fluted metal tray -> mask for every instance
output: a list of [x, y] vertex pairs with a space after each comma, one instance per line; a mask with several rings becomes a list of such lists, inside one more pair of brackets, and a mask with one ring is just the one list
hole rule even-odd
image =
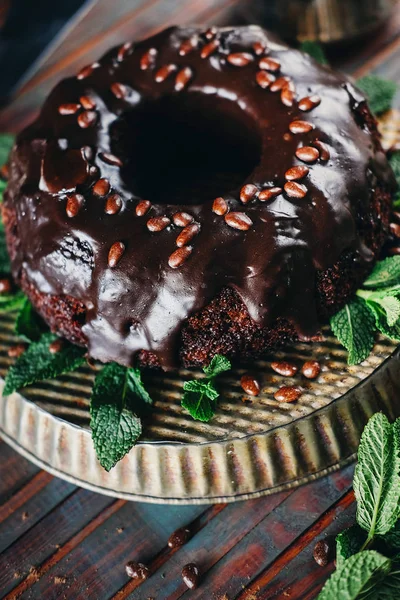
[[[288, 350], [219, 377], [220, 400], [215, 418], [208, 424], [193, 420], [180, 405], [183, 382], [201, 373], [182, 369], [173, 375], [155, 374], [145, 376], [147, 387], [155, 402], [151, 417], [145, 425], [143, 440], [109, 473], [103, 470], [96, 459], [89, 430], [89, 396], [95, 370], [85, 366], [74, 373], [24, 389], [23, 394], [15, 393], [0, 400], [0, 433], [16, 450], [48, 471], [82, 486], [110, 495], [152, 502], [185, 503], [224, 502], [259, 496], [298, 485], [336, 469], [352, 460], [364, 425], [374, 412], [382, 410], [392, 419], [400, 415], [400, 366], [399, 353], [391, 342], [381, 339], [371, 356], [358, 367], [347, 367], [346, 353], [326, 329], [324, 342], [317, 344], [298, 344]], [[317, 380], [310, 381], [297, 374], [294, 378], [281, 377], [271, 369], [270, 360], [284, 360], [300, 365], [306, 360], [315, 359], [320, 361], [323, 370]], [[15, 343], [12, 318], [2, 318], [0, 325], [0, 374], [4, 374], [11, 361], [7, 354], [8, 347]], [[276, 401], [273, 395], [280, 385], [299, 385], [304, 392], [298, 401], [290, 404]], [[240, 378], [245, 371], [254, 374], [261, 384], [262, 392], [258, 397], [248, 397], [240, 387]]]

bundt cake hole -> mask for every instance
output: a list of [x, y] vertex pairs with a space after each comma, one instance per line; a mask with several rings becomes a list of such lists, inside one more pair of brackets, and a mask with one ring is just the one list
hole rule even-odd
[[235, 102], [212, 95], [192, 93], [188, 95], [175, 95], [147, 102], [124, 115], [114, 123], [111, 129], [112, 151], [125, 162], [121, 174], [127, 187], [136, 195], [156, 203], [175, 204], [199, 204], [240, 187], [260, 161], [261, 141], [255, 122]]

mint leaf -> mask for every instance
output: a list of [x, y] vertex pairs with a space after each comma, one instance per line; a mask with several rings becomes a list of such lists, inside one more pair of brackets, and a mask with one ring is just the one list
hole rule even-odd
[[400, 301], [394, 296], [388, 295], [380, 298], [376, 298], [375, 301], [378, 304], [383, 308], [386, 314], [386, 320], [389, 327], [394, 326], [398, 320], [400, 316]]
[[211, 378], [216, 376], [221, 373], [227, 371], [231, 369], [231, 362], [225, 357], [221, 355], [216, 354], [212, 359], [209, 365], [202, 368], [205, 374], [206, 374], [207, 378]]
[[59, 352], [52, 354], [49, 349], [49, 345], [54, 341], [58, 339], [56, 335], [50, 333], [46, 333], [41, 336], [40, 340], [31, 344], [28, 348], [17, 360], [15, 364], [11, 366], [6, 376], [3, 394], [8, 395], [15, 391], [38, 381], [50, 379], [67, 372], [72, 371], [81, 365], [84, 361], [84, 356], [86, 349], [78, 347], [66, 341]]
[[400, 520], [399, 518], [393, 528], [388, 531], [384, 537], [384, 541], [391, 549], [396, 551], [400, 551]]
[[25, 296], [19, 289], [16, 293], [12, 294], [0, 294], [0, 314], [8, 312], [15, 311], [21, 308], [21, 307], [25, 301]]
[[181, 404], [191, 415], [194, 419], [206, 422], [210, 420], [214, 416], [216, 407], [216, 401], [219, 395], [219, 394], [210, 381], [202, 381], [192, 380], [184, 383], [184, 393]]
[[384, 335], [390, 339], [400, 342], [400, 323], [398, 322], [391, 326], [390, 327], [387, 321], [386, 312], [379, 305], [374, 302], [368, 302], [369, 307], [373, 313], [375, 318], [375, 323], [378, 330]]
[[338, 569], [341, 567], [346, 559], [360, 551], [360, 550], [367, 538], [367, 534], [359, 525], [355, 524], [341, 532], [336, 538], [336, 564]]
[[216, 400], [220, 396], [214, 385], [214, 379], [217, 375], [230, 369], [231, 365], [230, 361], [224, 356], [217, 354], [212, 359], [208, 366], [202, 367], [206, 376], [206, 380], [192, 380], [185, 382], [183, 387], [184, 393], [181, 403], [184, 408], [189, 412], [194, 419], [206, 422], [214, 416], [216, 408]]
[[396, 93], [397, 86], [395, 82], [378, 77], [374, 75], [368, 75], [357, 80], [356, 85], [367, 97], [370, 109], [375, 113], [378, 114], [382, 113], [390, 109], [392, 105], [393, 99]]
[[381, 413], [376, 413], [369, 420], [362, 434], [358, 454], [358, 462], [355, 469], [353, 485], [357, 504], [357, 523], [368, 532], [368, 538], [372, 539], [374, 535], [384, 535], [395, 525], [398, 516], [400, 497], [400, 458], [398, 452], [398, 447], [395, 441], [393, 429], [386, 416]]
[[152, 405], [153, 401], [144, 386], [141, 376], [141, 372], [139, 368], [128, 368], [128, 384], [131, 394], [146, 404]]
[[356, 297], [330, 319], [331, 329], [340, 342], [348, 351], [348, 364], [353, 365], [358, 364], [368, 357], [374, 345], [375, 320], [373, 315], [364, 300]]
[[1, 134], [0, 137], [0, 167], [7, 162], [9, 154], [12, 148], [14, 141], [15, 137], [9, 134]]
[[132, 387], [136, 386], [135, 376], [131, 378], [131, 370], [116, 363], [111, 363], [104, 366], [96, 377], [93, 387], [90, 407], [92, 436], [97, 457], [105, 470], [109, 471], [120, 460], [125, 456], [136, 443], [142, 432], [141, 420], [126, 406], [133, 404], [134, 400], [129, 397]]
[[343, 563], [342, 567], [336, 570], [327, 582], [318, 597], [318, 600], [357, 600], [368, 597], [376, 600], [376, 596], [371, 596], [371, 592], [375, 592], [379, 583], [389, 571], [391, 566], [391, 561], [382, 555], [375, 551], [364, 551], [350, 557]]
[[328, 65], [328, 61], [326, 57], [325, 53], [322, 47], [319, 43], [312, 41], [303, 41], [300, 46], [300, 50], [308, 54], [315, 60], [319, 63], [324, 65]]
[[398, 562], [393, 564], [391, 570], [387, 576], [380, 582], [379, 587], [376, 591], [376, 600], [399, 600], [400, 590], [400, 563]]
[[37, 341], [43, 332], [43, 323], [37, 313], [35, 312], [33, 307], [29, 300], [25, 297], [22, 305], [16, 319], [15, 328], [16, 334], [27, 342]]
[[369, 276], [364, 282], [363, 286], [369, 288], [383, 288], [392, 286], [400, 283], [400, 256], [396, 256], [390, 257], [378, 262]]

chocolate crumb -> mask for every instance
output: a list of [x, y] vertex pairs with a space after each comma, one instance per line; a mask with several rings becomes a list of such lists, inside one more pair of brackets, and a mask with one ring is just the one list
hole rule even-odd
[[125, 566], [126, 574], [131, 578], [139, 580], [144, 580], [148, 578], [150, 573], [148, 567], [141, 563], [133, 561], [129, 561]]
[[199, 580], [200, 576], [198, 568], [195, 563], [189, 563], [183, 567], [182, 572], [182, 578], [184, 582], [189, 589], [196, 589], [199, 584]]
[[330, 559], [330, 546], [326, 540], [319, 540], [315, 545], [313, 552], [313, 557], [317, 564], [323, 567], [327, 565]]
[[183, 527], [178, 529], [172, 533], [168, 540], [168, 546], [171, 548], [177, 548], [185, 544], [189, 540], [191, 536], [191, 531], [187, 528]]

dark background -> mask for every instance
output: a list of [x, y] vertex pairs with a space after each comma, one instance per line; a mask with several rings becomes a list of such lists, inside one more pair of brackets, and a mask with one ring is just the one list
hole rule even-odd
[[91, 0], [0, 0], [0, 103], [4, 104], [13, 88], [33, 62], [39, 57], [41, 53], [67, 23], [76, 12], [89, 4]]

